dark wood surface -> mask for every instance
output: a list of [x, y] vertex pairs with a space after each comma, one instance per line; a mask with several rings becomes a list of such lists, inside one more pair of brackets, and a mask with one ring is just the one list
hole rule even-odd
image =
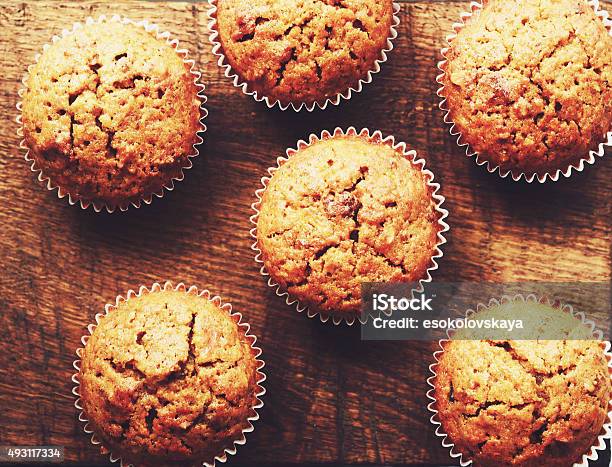
[[[211, 289], [232, 303], [251, 324], [265, 353], [268, 393], [256, 429], [230, 465], [336, 463], [450, 464], [451, 460], [434, 435], [426, 408], [426, 380], [434, 344], [425, 342], [361, 342], [359, 327], [335, 327], [307, 317], [286, 306], [265, 284], [253, 260], [248, 219], [260, 177], [285, 149], [313, 132], [351, 125], [383, 130], [414, 147], [440, 180], [452, 227], [436, 279], [506, 281], [529, 280], [570, 281], [610, 281], [611, 158], [606, 157], [571, 179], [547, 185], [516, 183], [486, 173], [456, 147], [437, 107], [435, 68], [444, 39], [468, 1], [403, 1], [399, 39], [381, 74], [361, 94], [337, 108], [307, 114], [270, 110], [235, 89], [219, 70], [209, 49], [206, 2], [1, 1], [0, 7], [0, 297], [0, 445], [64, 445], [68, 461], [88, 465], [107, 465], [77, 423], [71, 390], [72, 360], [86, 325], [118, 294], [140, 285], [168, 279]], [[73, 208], [41, 187], [30, 172], [18, 147], [16, 112], [17, 93], [24, 70], [52, 35], [91, 15], [118, 13], [154, 21], [177, 36], [197, 60], [209, 95], [206, 141], [192, 170], [174, 192], [144, 208], [111, 215]]]

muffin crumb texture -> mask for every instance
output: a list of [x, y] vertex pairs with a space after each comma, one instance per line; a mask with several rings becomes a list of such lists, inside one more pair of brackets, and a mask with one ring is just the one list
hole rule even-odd
[[192, 154], [200, 126], [200, 101], [197, 87], [188, 66], [170, 45], [135, 25], [115, 22], [104, 22], [86, 26], [50, 45], [30, 71], [23, 100], [22, 113], [25, 141], [37, 166], [52, 182], [77, 199], [113, 206], [130, 204], [158, 192], [174, 178], [180, 177], [181, 169], [189, 165], [188, 156]]
[[243, 436], [241, 431], [249, 425], [247, 418], [253, 415], [257, 388], [257, 363], [249, 343], [226, 311], [204, 298], [182, 292], [164, 291], [129, 299], [102, 319], [85, 347], [80, 375], [80, 392], [84, 411], [95, 432], [111, 451], [138, 466], [155, 465], [190, 465], [210, 461]]
[[217, 0], [217, 15], [219, 38], [223, 52], [234, 71], [248, 84], [250, 89], [284, 104], [295, 103], [311, 104], [334, 96], [356, 86], [359, 80], [367, 77], [367, 72], [374, 69], [376, 60], [381, 59], [393, 24], [393, 5], [391, 0], [373, 2], [366, 0], [257, 0], [253, 1], [237, 0]]
[[385, 144], [370, 141], [360, 136], [342, 136], [323, 140], [297, 151], [275, 172], [263, 194], [257, 226], [257, 238], [263, 261], [272, 278], [302, 302], [320, 311], [358, 313], [360, 309], [360, 286], [362, 282], [391, 281], [416, 281], [426, 276], [438, 243], [439, 218], [428, 177], [399, 151]]
[[436, 405], [443, 432], [447, 433], [456, 450], [465, 455], [464, 460], [473, 460], [475, 466], [568, 466], [580, 461], [583, 455], [590, 450], [607, 419], [610, 397], [610, 376], [604, 352], [599, 342], [580, 340], [548, 341], [480, 341], [456, 340], [447, 342], [436, 371], [435, 389]]
[[602, 20], [584, 0], [515, 0], [511, 9], [506, 1], [489, 0], [483, 10], [477, 10], [451, 42], [444, 68], [444, 91], [451, 118], [467, 143], [484, 159], [503, 169], [512, 169], [516, 172], [544, 174], [562, 170], [588, 156], [588, 152], [607, 140], [607, 134], [612, 128], [612, 39]]

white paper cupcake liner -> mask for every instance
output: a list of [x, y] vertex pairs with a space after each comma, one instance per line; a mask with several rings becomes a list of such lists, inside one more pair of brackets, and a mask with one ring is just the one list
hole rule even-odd
[[76, 349], [77, 359], [73, 361], [73, 366], [76, 371], [71, 378], [75, 385], [72, 390], [72, 394], [77, 398], [73, 405], [79, 411], [78, 420], [83, 423], [83, 429], [86, 434], [91, 435], [90, 441], [94, 445], [100, 447], [101, 454], [108, 455], [112, 463], [118, 462], [123, 467], [134, 467], [130, 463], [112, 452], [95, 434], [83, 409], [80, 397], [80, 382], [79, 377], [82, 355], [85, 345], [99, 323], [107, 315], [115, 311], [120, 304], [132, 298], [140, 297], [149, 293], [163, 291], [178, 291], [202, 297], [212, 302], [228, 313], [244, 334], [250, 344], [257, 363], [257, 384], [256, 403], [252, 408], [255, 414], [247, 418], [248, 424], [242, 431], [242, 436], [233, 442], [233, 446], [224, 450], [211, 460], [202, 461], [201, 465], [208, 467], [215, 467], [216, 462], [225, 463], [230, 455], [235, 455], [239, 446], [246, 444], [246, 434], [254, 431], [253, 423], [259, 419], [258, 409], [261, 409], [264, 405], [262, 398], [266, 391], [262, 384], [267, 378], [263, 370], [265, 363], [261, 358], [262, 350], [256, 346], [257, 338], [250, 331], [250, 325], [243, 321], [241, 313], [232, 311], [231, 304], [223, 301], [219, 296], [214, 296], [206, 289], [200, 291], [196, 286], [187, 287], [184, 283], [179, 283], [175, 286], [168, 281], [163, 284], [155, 283], [149, 288], [141, 286], [137, 292], [129, 290], [125, 297], [118, 295], [114, 304], [110, 303], [105, 305], [104, 313], [95, 314], [95, 322], [87, 326], [88, 334], [83, 336], [81, 340], [83, 347]]
[[[192, 159], [198, 155], [197, 147], [204, 142], [202, 135], [207, 129], [203, 122], [209, 113], [205, 107], [208, 98], [204, 95], [205, 87], [201, 82], [201, 73], [195, 69], [195, 60], [188, 58], [188, 50], [179, 48], [179, 40], [172, 37], [168, 31], [161, 32], [159, 26], [145, 20], [137, 22], [118, 15], [114, 15], [108, 19], [106, 15], [102, 15], [96, 20], [88, 16], [84, 24], [78, 22], [73, 24], [72, 30], [64, 29], [60, 35], [52, 36], [52, 43], [55, 43], [62, 38], [77, 33], [87, 27], [97, 23], [110, 22], [118, 22], [124, 24], [132, 24], [143, 28], [158, 39], [164, 41], [173, 48], [176, 52], [190, 68], [190, 72], [194, 78], [194, 83], [198, 89], [197, 95], [201, 102], [200, 109], [200, 128], [196, 133], [196, 141], [193, 146], [193, 153], [187, 156], [187, 162], [181, 169], [180, 175], [172, 179], [156, 192], [148, 195], [138, 200], [116, 205], [110, 205], [96, 201], [84, 200], [77, 196], [68, 193], [65, 189], [54, 184], [50, 178], [44, 174], [43, 170], [37, 166], [35, 159], [30, 155], [30, 151], [25, 142], [22, 118], [22, 104], [21, 99], [17, 104], [18, 115], [16, 120], [19, 125], [17, 134], [20, 139], [19, 147], [25, 151], [25, 160], [30, 164], [30, 168], [37, 176], [38, 181], [45, 185], [49, 191], [56, 191], [59, 199], [67, 197], [69, 205], [80, 204], [81, 208], [85, 210], [92, 207], [95, 212], [101, 212], [104, 208], [109, 214], [118, 210], [125, 211], [130, 207], [139, 208], [143, 204], [151, 204], [153, 197], [162, 198], [166, 191], [174, 191], [175, 183], [184, 180], [184, 171], [191, 169], [193, 165]], [[40, 58], [41, 54], [36, 54], [34, 64], [29, 66], [27, 72], [22, 80], [22, 86], [18, 92], [19, 98], [22, 99], [27, 87], [28, 77], [33, 67]], [[43, 52], [49, 48], [50, 44], [43, 45]]]
[[217, 27], [217, 0], [209, 0], [210, 8], [208, 12], [209, 19], [210, 41], [213, 46], [212, 51], [214, 55], [218, 57], [218, 64], [224, 71], [224, 75], [232, 80], [234, 87], [241, 89], [245, 95], [252, 96], [258, 102], [263, 101], [270, 109], [276, 106], [283, 111], [292, 108], [296, 113], [304, 109], [311, 112], [318, 108], [322, 110], [326, 109], [328, 105], [338, 106], [342, 100], [350, 100], [353, 94], [361, 93], [364, 85], [371, 83], [374, 75], [380, 72], [382, 64], [388, 60], [388, 53], [392, 51], [394, 47], [393, 42], [398, 36], [397, 29], [400, 23], [399, 12], [401, 8], [399, 3], [393, 2], [393, 20], [385, 47], [381, 52], [380, 58], [375, 61], [374, 68], [368, 71], [366, 77], [361, 79], [353, 86], [331, 98], [309, 104], [303, 103], [293, 103], [283, 104], [277, 99], [270, 98], [250, 89], [247, 82], [241, 79], [239, 75], [232, 68], [224, 54]]
[[445, 221], [449, 214], [447, 210], [441, 207], [446, 199], [439, 193], [440, 185], [433, 182], [434, 174], [429, 170], [425, 168], [425, 160], [418, 157], [415, 150], [408, 150], [405, 142], [396, 142], [393, 136], [384, 137], [380, 131], [371, 132], [367, 127], [358, 132], [355, 127], [350, 127], [345, 131], [338, 127], [331, 133], [325, 129], [320, 135], [310, 134], [308, 141], [299, 140], [295, 149], [291, 148], [287, 149], [286, 156], [277, 158], [277, 165], [267, 169], [269, 175], [261, 178], [262, 187], [255, 191], [257, 201], [250, 206], [256, 212], [250, 217], [250, 221], [254, 226], [249, 232], [254, 241], [251, 248], [255, 253], [255, 261], [262, 265], [260, 271], [261, 275], [267, 278], [268, 285], [273, 288], [278, 296], [284, 298], [288, 306], [295, 306], [298, 312], [305, 312], [309, 318], [319, 316], [321, 322], [327, 322], [330, 318], [334, 324], [339, 325], [342, 321], [351, 326], [357, 321], [365, 323], [368, 318], [346, 313], [328, 313], [311, 309], [292, 296], [272, 279], [265, 266], [262, 257], [257, 238], [257, 223], [261, 201], [264, 193], [272, 176], [287, 160], [297, 152], [317, 142], [334, 137], [345, 136], [359, 136], [378, 143], [386, 145], [401, 153], [427, 176], [428, 180], [427, 184], [431, 189], [432, 196], [436, 203], [436, 210], [439, 215], [438, 222], [440, 229], [437, 235], [438, 242], [435, 248], [435, 252], [431, 259], [431, 265], [426, 272], [426, 276], [418, 281], [418, 290], [422, 290], [425, 283], [431, 282], [432, 278], [431, 273], [438, 269], [438, 261], [443, 255], [441, 248], [447, 241], [443, 234], [451, 229]]
[[[448, 339], [440, 339], [438, 343], [441, 350], [437, 350], [433, 355], [435, 362], [429, 366], [431, 376], [427, 378], [427, 383], [430, 387], [426, 394], [427, 398], [431, 401], [426, 408], [432, 413], [430, 421], [435, 428], [435, 435], [441, 439], [441, 444], [444, 448], [448, 448], [451, 458], [457, 459], [461, 467], [465, 467], [472, 464], [472, 460], [457, 450], [447, 433], [445, 433], [436, 408], [437, 401], [435, 397], [435, 380], [437, 376], [436, 370], [441, 356], [444, 352], [444, 346], [452, 337], [452, 331], [447, 331]], [[479, 311], [506, 303], [510, 303], [518, 301], [547, 304], [569, 314], [580, 321], [584, 325], [592, 331], [594, 339], [599, 340], [603, 339], [603, 332], [597, 329], [594, 321], [587, 319], [585, 313], [575, 311], [571, 305], [558, 303], [548, 298], [539, 298], [532, 294], [525, 296], [519, 294], [512, 296], [504, 296], [500, 299], [491, 299], [487, 304], [479, 303], [475, 310], [467, 310], [466, 314], [468, 318]], [[608, 405], [608, 418], [595, 442], [588, 452], [584, 453], [580, 462], [574, 463], [572, 467], [589, 467], [589, 462], [598, 460], [598, 452], [606, 449], [606, 439], [612, 439], [612, 398]], [[609, 374], [612, 380], [612, 360], [611, 343], [607, 341], [602, 341], [604, 353], [608, 361]]]
[[[489, 173], [496, 173], [502, 178], [511, 177], [515, 182], [524, 179], [528, 184], [537, 181], [544, 184], [547, 180], [557, 182], [562, 176], [569, 179], [573, 172], [582, 172], [586, 166], [594, 164], [597, 159], [605, 156], [605, 147], [612, 146], [612, 132], [608, 132], [606, 140], [599, 144], [597, 150], [591, 150], [582, 158], [578, 161], [571, 163], [567, 168], [541, 174], [535, 173], [526, 173], [512, 169], [503, 169], [498, 165], [484, 158], [477, 152], [472, 149], [469, 143], [465, 142], [462, 134], [457, 128], [455, 123], [450, 116], [450, 112], [444, 92], [445, 87], [443, 83], [447, 61], [446, 55], [452, 42], [474, 12], [483, 8], [483, 3], [472, 1], [470, 5], [470, 11], [461, 13], [460, 22], [452, 24], [453, 32], [446, 37], [447, 46], [441, 50], [442, 59], [437, 65], [440, 73], [435, 79], [440, 86], [437, 91], [437, 95], [442, 99], [438, 106], [444, 113], [443, 121], [450, 126], [450, 135], [457, 137], [457, 145], [465, 148], [466, 157], [473, 158], [478, 166], [484, 166]], [[608, 12], [600, 8], [599, 0], [588, 0], [588, 4], [594, 8], [596, 15], [600, 17], [612, 36], [612, 21], [608, 17]]]

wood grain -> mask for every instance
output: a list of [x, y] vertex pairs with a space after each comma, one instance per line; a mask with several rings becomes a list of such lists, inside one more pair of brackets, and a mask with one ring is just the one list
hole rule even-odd
[[[0, 6], [0, 113], [0, 345], [0, 444], [65, 445], [67, 461], [88, 465], [108, 465], [81, 431], [71, 397], [72, 360], [86, 326], [118, 293], [160, 280], [182, 281], [213, 290], [232, 303], [251, 324], [265, 353], [268, 392], [260, 421], [231, 465], [333, 463], [447, 464], [451, 460], [433, 433], [426, 409], [425, 384], [434, 344], [423, 342], [361, 342], [359, 328], [333, 327], [304, 317], [285, 305], [265, 284], [251, 255], [249, 233], [250, 204], [264, 172], [286, 148], [315, 131], [352, 126], [379, 129], [406, 142], [425, 158], [442, 186], [452, 227], [436, 279], [506, 281], [533, 280], [566, 281], [610, 281], [611, 160], [608, 156], [569, 180], [542, 186], [511, 182], [488, 174], [465, 157], [448, 133], [437, 105], [435, 67], [444, 38], [469, 2], [445, 1], [403, 1], [399, 39], [381, 74], [361, 94], [337, 108], [307, 114], [270, 110], [241, 93], [222, 75], [209, 49], [206, 2], [100, 1], [0, 1]], [[192, 53], [203, 73], [209, 99], [206, 140], [194, 167], [175, 191], [150, 206], [120, 214], [98, 214], [69, 206], [35, 182], [18, 147], [16, 116], [17, 91], [24, 71], [51, 36], [76, 21], [101, 14], [117, 13], [155, 22], [173, 33]]]

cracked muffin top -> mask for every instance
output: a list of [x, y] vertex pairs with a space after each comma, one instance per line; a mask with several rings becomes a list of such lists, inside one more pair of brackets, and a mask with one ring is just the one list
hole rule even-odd
[[113, 207], [127, 205], [161, 191], [162, 187], [181, 175], [181, 169], [189, 165], [188, 156], [194, 153], [193, 145], [197, 142], [197, 133], [200, 129], [200, 101], [194, 75], [173, 47], [136, 25], [113, 22], [89, 25], [50, 45], [30, 71], [23, 100], [22, 114], [25, 142], [36, 165], [57, 186], [77, 199], [94, 202]]
[[361, 136], [335, 136], [315, 143], [296, 152], [274, 173], [262, 197], [257, 225], [257, 238], [263, 261], [270, 276], [294, 297], [317, 311], [359, 314], [361, 302], [360, 287], [361, 282], [393, 281], [414, 282], [425, 277], [435, 255], [440, 216], [426, 175], [399, 151], [386, 144], [373, 141]]
[[205, 298], [183, 292], [159, 291], [128, 299], [102, 319], [85, 346], [80, 373], [80, 393], [83, 409], [95, 432], [112, 452], [139, 466], [198, 463], [211, 460], [242, 437], [242, 430], [250, 425], [247, 418], [254, 415], [257, 390], [257, 361], [249, 342], [227, 311]]
[[[458, 340], [445, 341], [444, 351], [440, 356], [434, 383], [435, 405], [443, 430], [466, 460], [473, 460], [475, 466], [552, 466], [565, 467], [581, 460], [582, 455], [588, 452], [607, 421], [611, 391], [611, 377], [602, 342], [591, 340]], [[547, 314], [551, 307], [543, 305], [533, 305], [530, 312]]]
[[612, 39], [602, 20], [584, 0], [513, 0], [511, 8], [508, 1], [488, 0], [482, 10], [477, 10], [451, 42], [446, 57], [443, 94], [446, 98], [451, 118], [463, 136], [462, 140], [495, 166], [518, 173], [543, 174], [565, 169], [576, 163], [606, 140], [606, 133], [612, 129]]
[[217, 25], [222, 51], [236, 74], [248, 84], [249, 89], [284, 105], [304, 103], [308, 105], [331, 98], [357, 85], [359, 80], [366, 78], [368, 71], [375, 69], [375, 61], [381, 58], [393, 25], [393, 5], [391, 0], [373, 2], [368, 0], [217, 0]]

